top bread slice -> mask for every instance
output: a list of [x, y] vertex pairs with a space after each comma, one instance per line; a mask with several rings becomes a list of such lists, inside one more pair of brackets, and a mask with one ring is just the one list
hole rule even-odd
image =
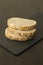
[[23, 18], [13, 17], [14, 18], [9, 18], [7, 21], [7, 25], [10, 27], [15, 28], [13, 29], [25, 31], [32, 30], [36, 27], [36, 21], [34, 20], [27, 19]]

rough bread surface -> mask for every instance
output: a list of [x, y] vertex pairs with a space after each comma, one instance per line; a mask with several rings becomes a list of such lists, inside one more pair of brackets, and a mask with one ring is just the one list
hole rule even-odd
[[21, 41], [25, 41], [31, 39], [34, 35], [36, 31], [36, 29], [29, 31], [21, 31], [15, 30], [9, 27], [8, 26], [5, 30], [5, 35], [8, 39], [13, 40]]
[[7, 20], [7, 24], [8, 26], [18, 30], [23, 30], [23, 31], [27, 30], [31, 30], [35, 28], [36, 26], [36, 21], [34, 20], [27, 19], [23, 18], [13, 17], [14, 18], [10, 18]]

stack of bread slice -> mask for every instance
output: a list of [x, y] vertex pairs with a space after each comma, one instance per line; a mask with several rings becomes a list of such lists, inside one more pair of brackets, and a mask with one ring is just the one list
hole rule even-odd
[[36, 24], [37, 24], [35, 20], [32, 20], [23, 18], [13, 17], [14, 18], [9, 18], [7, 21], [7, 26], [8, 26], [5, 30], [5, 36], [9, 39], [11, 40], [24, 41], [31, 39], [34, 37], [36, 30]]

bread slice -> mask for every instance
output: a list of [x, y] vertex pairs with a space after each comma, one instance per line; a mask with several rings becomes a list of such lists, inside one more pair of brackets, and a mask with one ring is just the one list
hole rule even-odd
[[35, 28], [36, 26], [36, 21], [34, 20], [27, 19], [23, 18], [13, 17], [14, 18], [10, 18], [7, 20], [7, 24], [8, 26], [13, 28], [17, 30], [23, 30], [21, 31], [31, 30]]
[[8, 26], [5, 30], [5, 35], [8, 39], [13, 40], [21, 41], [25, 41], [31, 39], [34, 35], [36, 31], [36, 29], [29, 31], [21, 31], [15, 30], [9, 27]]

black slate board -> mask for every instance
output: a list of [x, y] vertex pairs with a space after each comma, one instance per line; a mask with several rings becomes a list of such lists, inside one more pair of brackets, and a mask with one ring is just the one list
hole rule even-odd
[[[42, 25], [43, 23], [41, 22], [39, 21], [41, 21], [39, 17], [37, 20], [37, 32], [34, 38], [30, 40], [23, 42], [16, 41], [12, 41], [8, 39], [4, 36], [4, 32], [6, 27], [6, 21], [0, 21], [0, 46], [1, 46], [7, 50], [11, 53], [17, 56], [18, 55], [19, 55], [24, 52], [24, 51], [28, 49], [38, 42], [38, 41], [42, 40], [43, 36], [42, 29]], [[30, 19], [36, 19], [34, 17]]]

